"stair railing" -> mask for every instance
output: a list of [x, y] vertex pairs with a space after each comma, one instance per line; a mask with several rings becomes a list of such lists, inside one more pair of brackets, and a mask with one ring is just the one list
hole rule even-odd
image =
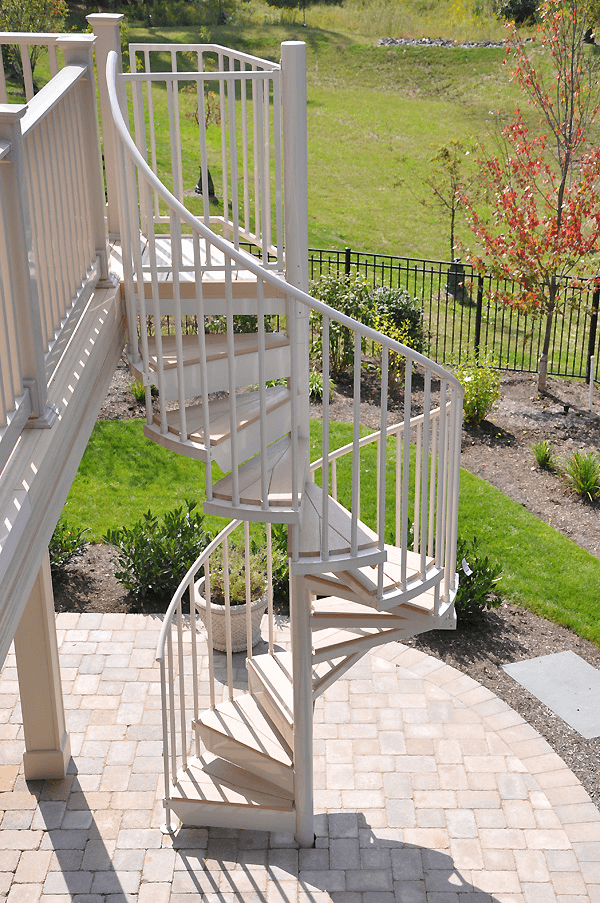
[[[131, 85], [136, 145], [155, 173], [170, 186], [174, 196], [203, 220], [206, 226], [219, 230], [238, 248], [240, 240], [257, 245], [265, 267], [283, 271], [283, 226], [280, 110], [281, 106], [280, 65], [215, 44], [134, 44], [129, 47], [132, 72], [123, 77], [123, 86]], [[198, 127], [198, 155], [196, 159], [181, 147], [181, 118], [195, 119]], [[170, 165], [157, 149], [155, 119], [163, 117], [168, 116], [170, 140]], [[207, 131], [211, 125], [220, 131], [220, 155], [209, 158]], [[169, 223], [169, 216], [162, 212], [158, 195], [152, 198], [152, 221], [154, 225]], [[205, 267], [218, 270], [224, 265], [218, 254], [213, 257], [208, 246]], [[171, 72], [153, 71], [166, 53], [171, 60]], [[213, 173], [221, 196], [218, 200], [208, 192]], [[194, 261], [183, 259], [183, 272], [194, 273]], [[222, 203], [222, 215], [213, 212]], [[161, 110], [166, 92], [166, 111]], [[202, 190], [192, 191], [195, 184]], [[188, 71], [195, 63], [196, 71]]]
[[[382, 509], [385, 513], [387, 543], [400, 547], [403, 590], [410, 589], [408, 575], [408, 551], [419, 554], [419, 591], [428, 577], [434, 581], [434, 616], [440, 616], [440, 586], [437, 578], [445, 564], [446, 550], [456, 547], [456, 526], [448, 500], [456, 497], [458, 476], [452, 462], [450, 418], [453, 412], [453, 400], [447, 400], [444, 406], [390, 425], [384, 431], [378, 430], [359, 437], [357, 444], [359, 450], [357, 470], [359, 474], [371, 464], [360, 451], [375, 443], [377, 476], [376, 521], [380, 520]], [[355, 451], [356, 444], [352, 441], [311, 462], [311, 480], [324, 468], [329, 469], [331, 497], [336, 501], [348, 501], [338, 491], [338, 463]], [[455, 588], [451, 577], [454, 572], [449, 565], [441, 597], [449, 601]], [[382, 490], [382, 468], [384, 460], [393, 473], [387, 495]], [[359, 478], [359, 491], [352, 497], [359, 518], [363, 501]], [[445, 391], [441, 386], [440, 397], [444, 397]], [[410, 448], [414, 448], [414, 462], [411, 453]], [[413, 498], [409, 504], [409, 491]]]
[[[167, 367], [176, 372], [180, 446], [183, 453], [193, 445], [185, 425], [185, 399], [202, 394], [205, 436], [209, 436], [209, 386], [204, 377], [192, 378], [184, 370], [182, 353], [184, 313], [194, 310], [200, 325], [215, 311], [202, 263], [204, 248], [210, 246], [223, 257], [225, 302], [221, 309], [227, 320], [230, 422], [236, 424], [237, 387], [258, 381], [238, 371], [233, 350], [233, 299], [239, 284], [233, 277], [234, 266], [256, 280], [257, 298], [285, 304], [288, 334], [294, 337], [297, 312], [301, 307], [321, 313], [323, 325], [323, 385], [327, 388], [330, 373], [328, 336], [331, 324], [348, 329], [354, 340], [354, 368], [352, 466], [349, 491], [351, 522], [351, 558], [369, 563], [359, 546], [361, 381], [363, 343], [377, 343], [381, 348], [380, 434], [386, 435], [389, 423], [390, 356], [396, 373], [403, 367], [404, 402], [400, 531], [402, 548], [407, 548], [409, 531], [409, 499], [416, 485], [420, 500], [418, 522], [420, 565], [419, 574], [404, 573], [407, 591], [415, 595], [440, 582], [443, 601], [448, 601], [455, 585], [458, 484], [463, 390], [457, 378], [435, 362], [318, 301], [262, 267], [260, 262], [210, 230], [168, 191], [135, 146], [118, 107], [114, 55], [107, 68], [108, 82], [126, 181], [122, 193], [125, 202], [121, 220], [130, 223], [123, 236], [126, 290], [131, 351], [148, 387], [156, 379], [162, 406], [167, 395], [162, 381]], [[147, 198], [154, 191], [169, 211], [172, 249], [172, 288], [175, 337], [165, 365], [159, 347], [166, 342], [156, 324], [160, 324], [166, 308], [159, 289], [155, 247], [159, 241], [144, 211], [148, 209]], [[292, 467], [296, 488], [287, 507], [271, 503], [264, 464], [261, 476], [260, 505], [245, 505], [238, 481], [237, 464], [244, 459], [235, 430], [232, 434], [232, 508], [236, 515], [251, 519], [298, 523], [303, 475]], [[265, 364], [264, 336], [266, 313], [258, 315], [261, 409], [260, 448], [262, 462], [273, 439], [264, 430], [264, 394], [267, 381], [276, 377]], [[424, 389], [422, 444], [416, 459], [411, 453], [411, 423], [413, 415], [413, 374], [417, 368], [422, 375]], [[189, 305], [179, 271], [179, 250], [184, 229], [192, 246], [196, 270]], [[384, 500], [387, 490], [386, 444], [381, 442], [378, 453], [379, 495]], [[376, 516], [377, 552], [385, 550], [386, 508], [380, 503]], [[152, 306], [148, 311], [141, 251], [148, 240]], [[199, 373], [206, 374], [207, 340], [202, 324], [197, 333]], [[298, 414], [289, 433], [294, 461], [301, 461]], [[325, 390], [322, 426], [322, 448], [330, 449], [328, 401]], [[332, 561], [327, 530], [322, 530], [318, 554], [323, 562]], [[309, 363], [300, 359], [291, 374], [292, 412], [295, 408], [298, 371]], [[427, 560], [426, 540], [434, 529], [435, 571]], [[432, 451], [432, 410], [441, 409], [434, 455]], [[213, 495], [211, 468], [206, 466], [208, 511]], [[323, 492], [323, 523], [329, 523], [330, 496]], [[298, 548], [291, 549], [295, 573], [303, 572]], [[329, 460], [324, 461], [323, 486], [330, 486]], [[383, 596], [384, 570], [380, 564], [378, 597]], [[207, 441], [202, 452], [207, 463], [213, 456]], [[151, 398], [148, 390], [148, 424], [153, 420]], [[161, 417], [161, 430], [168, 430], [166, 415]], [[150, 354], [150, 340], [154, 341], [157, 349]], [[414, 473], [415, 461], [419, 475], [417, 482]]]
[[[175, 592], [165, 615], [157, 647], [156, 657], [160, 667], [165, 790], [177, 782], [179, 769], [186, 770], [189, 754], [199, 756], [201, 752], [199, 736], [191, 737], [194, 723], [203, 709], [213, 708], [224, 699], [233, 700], [236, 694], [247, 690], [247, 683], [240, 683], [240, 663], [233, 660], [234, 648], [241, 632], [245, 634], [244, 656], [250, 660], [253, 654], [253, 632], [250, 578], [252, 546], [248, 522], [236, 520], [227, 524], [190, 566]], [[271, 655], [274, 650], [274, 624], [272, 579], [273, 565], [271, 525], [267, 524], [260, 536], [255, 536], [255, 540], [266, 553], [265, 581], [268, 648]], [[233, 546], [242, 552], [244, 565], [246, 606], [243, 622], [238, 628], [232, 625], [235, 607], [231, 601], [230, 558]], [[214, 603], [214, 576], [216, 567], [222, 575], [225, 606]], [[244, 532], [242, 542], [232, 536], [240, 529]], [[215, 651], [213, 644], [226, 648]]]

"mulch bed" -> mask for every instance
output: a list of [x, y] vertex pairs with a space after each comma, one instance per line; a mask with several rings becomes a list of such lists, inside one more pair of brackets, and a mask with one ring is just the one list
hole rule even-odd
[[[586, 504], [573, 497], [562, 480], [538, 469], [530, 445], [545, 438], [554, 441], [557, 456], [579, 449], [600, 449], [600, 406], [596, 398], [592, 413], [588, 410], [588, 386], [573, 382], [551, 379], [545, 396], [538, 396], [535, 375], [507, 372], [502, 379], [502, 399], [497, 409], [480, 428], [466, 427], [463, 432], [462, 466], [487, 480], [568, 537], [600, 558], [600, 504]], [[504, 700], [543, 735], [583, 784], [600, 809], [598, 770], [600, 739], [585, 740], [502, 671], [501, 664], [567, 650], [575, 652], [595, 667], [600, 668], [600, 649], [569, 630], [505, 602], [500, 608], [486, 613], [476, 624], [460, 627], [455, 633], [437, 630], [416, 638], [409, 643], [466, 673]], [[56, 611], [149, 612], [160, 608], [141, 605], [115, 580], [111, 549], [104, 546], [91, 546], [68, 570], [67, 580], [55, 586]], [[128, 390], [130, 379], [125, 363], [121, 361], [99, 419], [121, 419], [145, 415]], [[353, 404], [349, 386], [340, 384], [330, 408], [331, 419], [349, 420]], [[367, 392], [361, 407], [361, 417], [375, 430], [379, 425], [379, 412], [374, 394]], [[319, 406], [313, 406], [312, 416], [319, 416]]]

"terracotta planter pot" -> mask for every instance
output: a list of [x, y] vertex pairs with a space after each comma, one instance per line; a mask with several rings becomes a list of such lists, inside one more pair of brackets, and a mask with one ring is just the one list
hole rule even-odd
[[[246, 616], [246, 604], [240, 605], [230, 605], [231, 633], [231, 646], [233, 653], [247, 650]], [[226, 651], [226, 632], [225, 605], [220, 605], [213, 602], [211, 607], [212, 647], [218, 651]], [[260, 630], [262, 618], [267, 606], [267, 594], [251, 603], [252, 647], [260, 640], [261, 634]], [[199, 582], [196, 598], [196, 603], [205, 627], [207, 622], [206, 601], [202, 594], [204, 579]]]

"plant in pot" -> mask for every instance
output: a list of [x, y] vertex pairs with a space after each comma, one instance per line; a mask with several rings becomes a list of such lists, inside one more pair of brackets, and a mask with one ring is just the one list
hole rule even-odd
[[[209, 565], [212, 645], [215, 650], [226, 651], [226, 576], [228, 579], [231, 632], [231, 648], [233, 652], [244, 651], [247, 647], [246, 561], [243, 548], [233, 547], [228, 549], [227, 566], [224, 565], [224, 556], [214, 556]], [[252, 628], [252, 646], [259, 642], [261, 621], [267, 605], [267, 563], [266, 552], [255, 549], [250, 550], [249, 559], [251, 620]], [[196, 601], [203, 623], [207, 626], [208, 619], [205, 588], [206, 575], [199, 581]]]

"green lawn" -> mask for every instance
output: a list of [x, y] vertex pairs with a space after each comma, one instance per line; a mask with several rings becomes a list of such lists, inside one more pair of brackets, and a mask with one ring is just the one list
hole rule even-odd
[[[373, 39], [318, 27], [303, 28], [293, 25], [211, 27], [211, 38], [216, 42], [269, 58], [278, 59], [282, 40], [305, 40], [307, 51], [309, 206], [309, 244], [318, 247], [344, 247], [407, 256], [448, 259], [446, 224], [433, 213], [425, 211], [416, 199], [424, 193], [420, 184], [435, 148], [453, 138], [482, 137], [490, 126], [490, 110], [512, 110], [519, 93], [502, 64], [503, 49], [391, 48], [375, 47]], [[190, 28], [129, 28], [130, 41], [195, 41], [199, 29]], [[182, 139], [188, 159], [195, 159], [194, 144], [198, 140], [195, 122], [182, 120]], [[218, 129], [211, 125], [215, 182], [220, 197], [218, 163]]]
[[[600, 561], [544, 523], [486, 482], [463, 470], [461, 477], [459, 531], [468, 537], [477, 536], [482, 550], [501, 563], [504, 571], [499, 588], [506, 598], [572, 629], [579, 635], [600, 645]], [[200, 500], [204, 497], [203, 467], [200, 463], [167, 451], [144, 438], [142, 420], [130, 421], [104, 421], [96, 424], [67, 501], [65, 515], [69, 521], [89, 528], [91, 540], [98, 541], [109, 527], [131, 524], [149, 509], [159, 514], [188, 498]], [[374, 499], [376, 483], [375, 451], [372, 446], [361, 468], [364, 497]], [[350, 441], [352, 428], [346, 424], [331, 424], [331, 448]], [[321, 423], [315, 420], [311, 423], [313, 458], [319, 454]], [[374, 507], [365, 505], [361, 514], [367, 522], [374, 520]], [[207, 517], [207, 526], [216, 530], [222, 521]], [[338, 477], [340, 487], [344, 486], [343, 470], [340, 466]], [[389, 467], [393, 469], [393, 456], [390, 451]]]

